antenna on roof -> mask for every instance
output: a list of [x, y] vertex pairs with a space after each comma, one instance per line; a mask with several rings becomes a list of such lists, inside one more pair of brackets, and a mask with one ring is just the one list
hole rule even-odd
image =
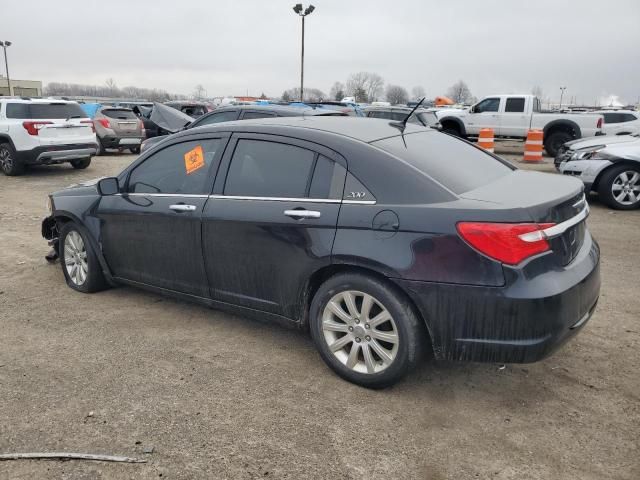
[[424, 101], [426, 97], [423, 97], [414, 107], [411, 111], [402, 121], [396, 122], [390, 122], [390, 125], [400, 128], [402, 132], [403, 132], [406, 127], [407, 123], [410, 118], [414, 113], [420, 106]]

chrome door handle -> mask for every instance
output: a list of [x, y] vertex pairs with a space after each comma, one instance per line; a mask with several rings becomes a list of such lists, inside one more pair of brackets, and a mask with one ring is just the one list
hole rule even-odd
[[300, 219], [309, 218], [320, 218], [321, 214], [319, 211], [301, 210], [285, 210], [283, 214], [292, 218]]
[[179, 212], [188, 212], [195, 211], [197, 207], [195, 205], [179, 204], [174, 204], [169, 207], [172, 211]]

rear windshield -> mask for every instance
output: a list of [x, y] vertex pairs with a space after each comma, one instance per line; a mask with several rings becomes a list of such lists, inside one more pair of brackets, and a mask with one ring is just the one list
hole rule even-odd
[[6, 114], [7, 118], [18, 119], [58, 119], [79, 118], [86, 118], [87, 115], [78, 104], [74, 103], [7, 103], [6, 110]]
[[105, 116], [116, 119], [137, 119], [137, 117], [131, 110], [127, 109], [104, 109], [100, 112]]
[[373, 144], [400, 158], [443, 185], [458, 195], [487, 184], [511, 172], [514, 168], [502, 162], [487, 154], [478, 148], [454, 137], [434, 131], [427, 131], [419, 133], [415, 133], [392, 137], [373, 142]]

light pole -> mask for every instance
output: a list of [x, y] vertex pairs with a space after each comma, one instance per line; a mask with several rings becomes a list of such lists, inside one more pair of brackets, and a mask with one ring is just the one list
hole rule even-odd
[[10, 80], [7, 57], [7, 53], [6, 49], [12, 45], [12, 42], [8, 41], [0, 41], [0, 46], [2, 46], [4, 51], [4, 55], [6, 71], [7, 79], [7, 83], [9, 91], [9, 96], [13, 96], [13, 89]]
[[302, 34], [301, 57], [301, 69], [300, 92], [300, 101], [303, 101], [304, 75], [304, 49], [305, 27], [305, 17], [313, 12], [316, 8], [312, 5], [309, 5], [305, 10], [302, 4], [298, 3], [293, 8], [294, 12], [299, 15], [302, 19]]
[[565, 91], [567, 87], [566, 86], [564, 87], [560, 87], [561, 93], [559, 109], [560, 111], [562, 107], [562, 103], [564, 92]]

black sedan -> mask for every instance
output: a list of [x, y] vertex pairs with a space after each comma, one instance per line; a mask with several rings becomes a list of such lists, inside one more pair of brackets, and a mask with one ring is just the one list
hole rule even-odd
[[544, 358], [584, 326], [594, 310], [600, 291], [599, 249], [586, 226], [588, 210], [581, 182], [564, 176], [522, 171], [471, 144], [431, 129], [365, 118], [293, 117], [232, 122], [180, 132], [140, 157], [116, 177], [75, 186], [50, 195], [51, 213], [43, 222], [43, 234], [60, 254], [63, 274], [70, 288], [89, 293], [119, 284], [138, 286], [215, 307], [309, 329], [322, 358], [339, 375], [365, 387], [382, 387], [395, 383], [429, 350], [439, 359], [494, 362], [532, 362]]

